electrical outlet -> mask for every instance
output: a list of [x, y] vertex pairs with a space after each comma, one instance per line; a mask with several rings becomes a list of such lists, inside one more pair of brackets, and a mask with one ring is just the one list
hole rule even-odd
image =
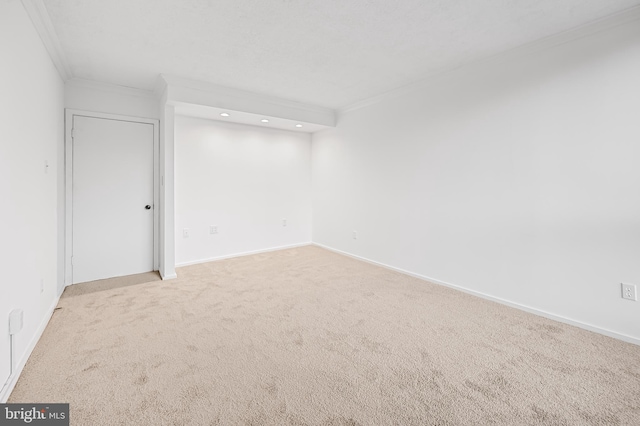
[[637, 301], [637, 294], [636, 285], [630, 284], [621, 283], [622, 294], [622, 298], [634, 301]]
[[189, 230], [188, 228], [184, 228], [183, 231], [183, 238], [188, 238], [189, 236]]
[[218, 232], [217, 226], [211, 225], [209, 230], [210, 234], [217, 234]]
[[15, 309], [10, 312], [9, 317], [9, 334], [12, 335], [16, 334], [22, 330], [24, 321], [24, 314], [22, 309]]
[[282, 219], [282, 226], [285, 227], [287, 226], [287, 219]]
[[352, 234], [352, 238], [355, 240], [357, 240], [357, 231], [354, 230]]

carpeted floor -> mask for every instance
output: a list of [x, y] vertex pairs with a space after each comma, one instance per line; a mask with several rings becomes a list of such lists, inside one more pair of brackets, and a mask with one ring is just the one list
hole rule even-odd
[[177, 280], [162, 282], [153, 274], [68, 287], [14, 390], [9, 402], [70, 402], [73, 425], [464, 425], [487, 424], [514, 425], [640, 425], [640, 347], [559, 323], [310, 246], [180, 268]]

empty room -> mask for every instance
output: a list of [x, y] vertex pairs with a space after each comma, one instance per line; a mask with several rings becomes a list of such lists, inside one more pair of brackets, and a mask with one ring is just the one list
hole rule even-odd
[[158, 425], [640, 425], [640, 0], [354, 0], [183, 0], [1, 0], [0, 5], [0, 196], [2, 278], [0, 282], [0, 424]]

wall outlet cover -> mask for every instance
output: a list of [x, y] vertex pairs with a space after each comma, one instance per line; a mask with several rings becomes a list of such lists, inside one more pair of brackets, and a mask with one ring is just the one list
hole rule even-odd
[[629, 284], [621, 283], [622, 297], [623, 298], [628, 300], [637, 301], [637, 292], [636, 285], [632, 284]]
[[13, 335], [21, 331], [23, 327], [23, 317], [24, 317], [22, 309], [15, 309], [10, 312], [9, 317], [9, 335]]

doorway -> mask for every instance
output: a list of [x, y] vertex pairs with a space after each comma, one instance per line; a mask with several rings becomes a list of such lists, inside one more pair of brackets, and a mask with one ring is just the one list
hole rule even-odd
[[157, 229], [158, 213], [158, 121], [154, 120], [106, 114], [66, 110], [66, 213], [67, 219], [65, 285], [146, 272], [158, 269]]

